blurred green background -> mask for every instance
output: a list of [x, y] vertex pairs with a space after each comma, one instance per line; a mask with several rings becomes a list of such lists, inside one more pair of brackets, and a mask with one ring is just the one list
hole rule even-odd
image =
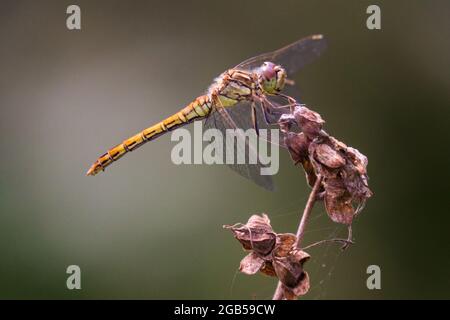
[[[370, 185], [375, 194], [353, 226], [356, 245], [342, 254], [333, 244], [309, 251], [314, 257], [307, 265], [313, 287], [306, 299], [450, 298], [449, 209], [448, 205], [450, 102], [450, 32], [449, 1], [164, 1], [0, 1], [0, 139], [2, 154], [0, 161], [0, 298], [103, 298], [270, 299], [275, 287], [274, 279], [259, 275], [251, 277], [235, 273], [243, 255], [240, 245], [221, 225], [245, 222], [252, 213], [268, 212], [276, 232], [295, 232], [308, 192], [301, 170], [293, 166], [288, 155], [283, 152], [280, 172], [276, 178], [278, 192], [269, 193], [222, 166], [174, 166], [170, 159], [171, 143], [169, 134], [132, 153], [97, 177], [85, 177], [85, 172], [98, 155], [125, 138], [177, 111], [205, 90], [215, 76], [248, 57], [278, 48], [308, 34], [323, 33], [328, 39], [328, 51], [295, 78], [306, 103], [326, 119], [326, 131], [369, 156]], [[329, 221], [321, 204], [317, 206], [304, 244], [345, 232]], [[66, 27], [66, 7], [76, 2], [82, 9], [82, 31], [69, 31]], [[382, 9], [382, 30], [373, 32], [366, 28], [366, 7], [377, 3]], [[66, 290], [66, 268], [73, 263], [82, 269], [82, 290]], [[380, 265], [382, 290], [366, 289], [366, 267], [372, 264]]]

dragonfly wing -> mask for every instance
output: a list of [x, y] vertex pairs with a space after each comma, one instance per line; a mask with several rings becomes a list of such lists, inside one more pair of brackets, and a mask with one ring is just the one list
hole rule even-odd
[[[260, 132], [261, 136], [260, 138], [277, 146], [286, 147], [284, 144], [284, 139], [281, 132], [279, 132], [279, 139], [277, 140], [272, 139], [271, 130], [274, 129], [279, 129], [278, 122], [280, 118], [283, 114], [290, 114], [291, 110], [287, 107], [283, 108], [280, 107], [286, 104], [286, 99], [276, 96], [265, 96], [275, 108], [270, 110], [270, 112], [263, 113], [263, 108], [259, 102], [255, 102], [256, 118], [257, 126]], [[236, 105], [225, 110], [234, 121], [237, 127], [245, 130], [254, 129], [254, 124], [252, 118], [252, 104], [248, 101], [241, 101]], [[263, 135], [261, 129], [265, 129], [267, 134]]]
[[[223, 162], [233, 170], [242, 176], [251, 180], [258, 185], [270, 191], [274, 191], [274, 184], [271, 175], [261, 175], [261, 169], [265, 167], [260, 161], [258, 155], [256, 142], [257, 140], [256, 133], [253, 131], [244, 132], [248, 129], [252, 127], [250, 109], [250, 104], [244, 103], [239, 103], [238, 105], [222, 110], [227, 113], [228, 117], [232, 119], [233, 125], [218, 111], [214, 109], [204, 123], [204, 130], [211, 129], [215, 129], [219, 130], [223, 139], [222, 141], [223, 145], [218, 147], [225, 151], [222, 155]], [[236, 127], [244, 131], [233, 131], [237, 134], [233, 135], [227, 134], [227, 129], [236, 129]], [[232, 157], [234, 161], [226, 161], [228, 157]], [[245, 160], [239, 162], [236, 160], [240, 157]], [[249, 161], [253, 158], [256, 161]], [[247, 120], [245, 116], [248, 116], [248, 122]]]
[[281, 65], [287, 72], [288, 76], [292, 76], [300, 70], [306, 65], [312, 62], [321, 55], [326, 48], [326, 41], [322, 35], [313, 35], [301, 39], [293, 43], [275, 51], [259, 55], [248, 59], [239, 64], [235, 68], [247, 70], [251, 70], [262, 65], [263, 62], [268, 61]]

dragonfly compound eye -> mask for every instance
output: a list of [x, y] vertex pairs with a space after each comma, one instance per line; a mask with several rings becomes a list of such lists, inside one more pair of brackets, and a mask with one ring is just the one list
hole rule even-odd
[[270, 62], [266, 62], [262, 65], [262, 69], [261, 67], [262, 74], [265, 80], [269, 81], [276, 77], [276, 66], [274, 63]]
[[286, 76], [286, 71], [282, 67], [271, 62], [266, 62], [261, 66], [260, 73], [261, 85], [264, 91], [269, 94], [275, 94], [282, 90], [285, 84]]
[[274, 94], [278, 91], [277, 88], [277, 74], [276, 65], [270, 62], [265, 62], [261, 67], [259, 71], [260, 84], [263, 90], [268, 94]]

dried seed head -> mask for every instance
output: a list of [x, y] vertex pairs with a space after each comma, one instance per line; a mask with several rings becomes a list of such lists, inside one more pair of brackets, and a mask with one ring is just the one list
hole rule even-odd
[[276, 239], [276, 235], [273, 230], [270, 224], [270, 221], [266, 214], [262, 214], [261, 216], [256, 215], [252, 215], [248, 221], [245, 225], [240, 224], [232, 226], [223, 226], [228, 229], [229, 229], [233, 232], [236, 239], [241, 242], [245, 250], [252, 250], [260, 255], [265, 256], [271, 252], [275, 245]]
[[309, 149], [310, 159], [316, 173], [320, 174], [323, 178], [323, 186], [325, 191], [324, 200], [327, 213], [334, 222], [350, 225], [355, 216], [363, 206], [367, 198], [371, 197], [372, 193], [368, 187], [367, 166], [368, 163], [367, 158], [356, 149], [347, 146], [335, 138], [330, 136], [317, 139], [310, 143]]
[[368, 159], [356, 149], [350, 147], [326, 133], [322, 128], [325, 122], [319, 114], [303, 106], [296, 106], [293, 114], [285, 117], [286, 123], [292, 124], [292, 116], [302, 132], [296, 133], [289, 130], [290, 126], [285, 125], [285, 143], [295, 164], [301, 164], [305, 172], [308, 184], [313, 186], [319, 174], [323, 177], [323, 182], [319, 192], [323, 197], [327, 212], [333, 221], [345, 224], [351, 224], [354, 216], [359, 212], [368, 198], [372, 196], [372, 192], [368, 187], [367, 167]]
[[303, 269], [303, 264], [311, 258], [308, 253], [298, 249], [293, 249], [286, 257], [275, 257], [272, 263], [277, 276], [284, 286], [285, 296], [287, 298], [294, 298], [306, 294], [309, 288], [309, 276]]
[[323, 125], [325, 122], [319, 114], [311, 110], [304, 106], [296, 106], [294, 110], [294, 117], [299, 127], [303, 133], [309, 137], [307, 138], [313, 139], [321, 135], [321, 132]]
[[245, 249], [252, 251], [242, 259], [240, 263], [239, 271], [245, 274], [251, 275], [255, 274], [259, 271], [265, 275], [277, 277], [282, 283], [287, 297], [293, 298], [306, 293], [309, 288], [309, 278], [306, 272], [303, 271], [303, 264], [310, 258], [309, 254], [296, 248], [297, 238], [294, 234], [287, 233], [277, 234], [273, 231], [267, 215], [263, 214], [261, 216], [253, 215], [245, 225], [240, 224], [232, 226], [223, 226], [231, 230], [235, 236], [241, 243]]

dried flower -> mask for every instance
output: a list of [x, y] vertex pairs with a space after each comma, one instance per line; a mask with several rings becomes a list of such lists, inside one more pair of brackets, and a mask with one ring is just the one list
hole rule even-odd
[[[347, 146], [324, 131], [323, 126], [325, 122], [319, 114], [301, 105], [297, 105], [291, 114], [283, 114], [278, 123], [284, 137], [284, 142], [295, 164], [300, 163], [305, 171], [308, 184], [313, 187], [305, 209], [296, 235], [288, 233], [277, 234], [272, 229], [269, 218], [266, 214], [251, 216], [247, 223], [224, 227], [231, 230], [236, 238], [249, 253], [241, 260], [239, 270], [243, 273], [252, 275], [258, 272], [279, 278], [279, 283], [273, 299], [294, 299], [307, 293], [310, 287], [309, 275], [304, 269], [304, 263], [309, 260], [310, 255], [298, 247], [304, 233], [304, 227], [316, 200], [323, 199], [327, 213], [334, 222], [348, 225], [349, 234], [348, 239], [331, 239], [327, 241], [344, 242], [346, 248], [352, 241], [351, 223], [372, 193], [368, 186], [367, 166], [368, 162], [367, 158], [356, 149]], [[291, 129], [295, 126], [301, 129], [299, 133]], [[323, 243], [328, 240], [323, 240], [312, 245]]]
[[269, 218], [266, 214], [262, 214], [262, 216], [254, 215], [251, 216], [246, 225], [239, 224], [232, 226], [223, 226], [226, 228], [231, 229], [236, 239], [241, 242], [245, 250], [252, 250], [262, 256], [264, 256], [270, 253], [274, 247], [276, 242], [276, 235], [271, 227]]
[[366, 168], [368, 161], [366, 157], [357, 150], [348, 146], [329, 135], [315, 140], [309, 146], [310, 159], [316, 173], [320, 174], [323, 178], [323, 186], [325, 191], [324, 200], [327, 213], [334, 222], [350, 225], [354, 217], [364, 205], [366, 199], [372, 196], [372, 192], [368, 187], [368, 180]]
[[[331, 219], [335, 222], [350, 225], [354, 217], [364, 205], [367, 198], [371, 197], [372, 193], [368, 187], [367, 165], [368, 159], [356, 149], [347, 146], [322, 130], [324, 121], [319, 114], [303, 106], [297, 106], [292, 115], [285, 116], [280, 127], [285, 133], [285, 141], [294, 163], [301, 163], [306, 174], [308, 184], [312, 187], [319, 173], [323, 177], [322, 189], [326, 210]], [[289, 130], [293, 123], [300, 127], [301, 133], [296, 133]]]
[[309, 139], [313, 139], [321, 135], [323, 125], [325, 122], [319, 114], [311, 110], [304, 106], [297, 106], [294, 110], [293, 116], [297, 124], [301, 129], [301, 130]]
[[243, 273], [250, 275], [256, 274], [259, 271], [265, 275], [277, 277], [281, 282], [286, 293], [287, 298], [293, 299], [301, 295], [306, 294], [309, 288], [309, 276], [303, 269], [303, 264], [310, 258], [309, 254], [296, 248], [297, 239], [295, 235], [290, 233], [276, 234], [273, 230], [267, 215], [263, 214], [261, 216], [255, 215], [251, 216], [246, 225], [238, 224], [232, 226], [228, 225], [223, 227], [231, 230], [237, 240], [241, 243], [245, 250], [252, 251], [241, 260], [239, 270]]
[[283, 257], [274, 257], [273, 265], [276, 274], [283, 286], [284, 292], [284, 296], [288, 299], [292, 299], [305, 294], [308, 292], [310, 286], [308, 273], [303, 270], [303, 264], [311, 258], [308, 253], [298, 249], [294, 249]]

